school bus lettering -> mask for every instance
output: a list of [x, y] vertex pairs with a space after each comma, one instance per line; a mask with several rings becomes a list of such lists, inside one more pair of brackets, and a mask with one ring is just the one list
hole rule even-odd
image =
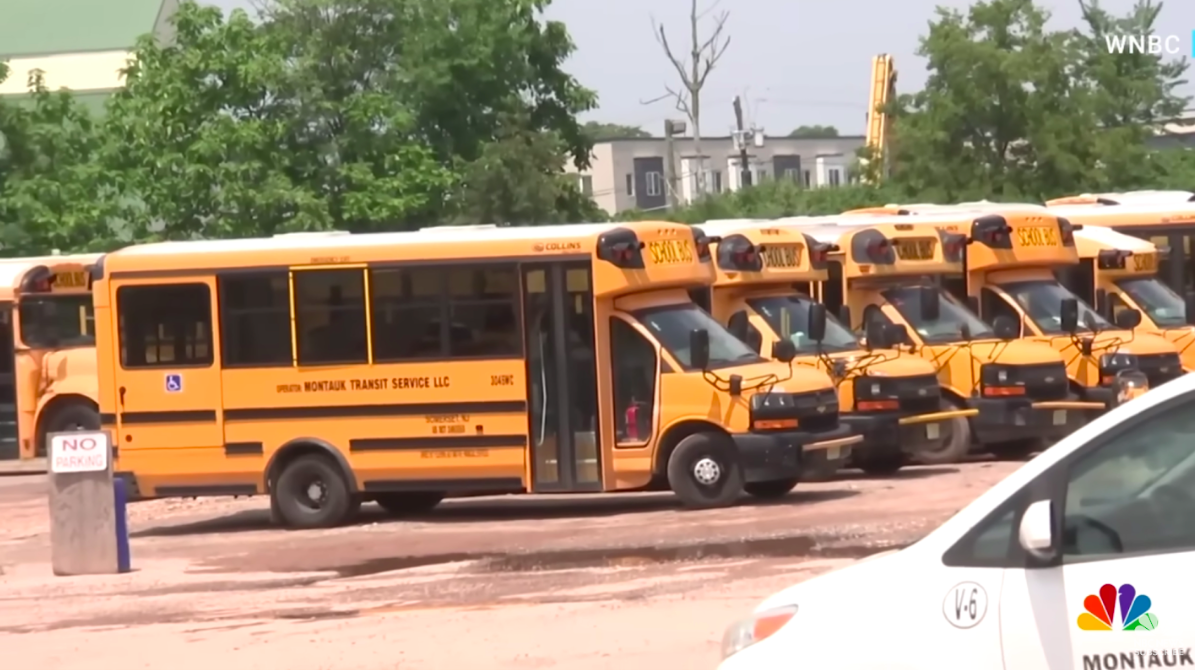
[[277, 385], [276, 390], [277, 393], [299, 393], [303, 392], [303, 387], [299, 384], [281, 384]]
[[762, 255], [765, 267], [772, 268], [792, 268], [798, 266], [801, 252], [801, 245], [768, 245], [763, 248]]
[[450, 378], [446, 376], [440, 377], [396, 377], [391, 380], [392, 387], [399, 390], [408, 389], [443, 388], [448, 388], [450, 385]]
[[922, 261], [933, 260], [936, 241], [932, 238], [914, 238], [912, 239], [899, 239], [895, 240], [895, 248], [897, 255], [901, 260]]
[[582, 244], [578, 242], [552, 242], [550, 243], [538, 243], [533, 245], [533, 249], [538, 252], [549, 251], [557, 252], [564, 251], [582, 251]]
[[309, 381], [303, 382], [303, 387], [305, 392], [320, 392], [347, 391], [347, 386], [345, 380], [324, 380], [322, 381]]
[[1157, 254], [1153, 253], [1136, 254], [1131, 257], [1133, 261], [1134, 270], [1140, 272], [1153, 272], [1157, 270], [1158, 266]]
[[83, 271], [77, 271], [75, 272], [61, 272], [54, 275], [51, 284], [51, 291], [89, 289], [90, 280], [90, 273]]
[[425, 417], [426, 422], [430, 424], [442, 424], [465, 423], [469, 423], [471, 419], [470, 415], [453, 414], [455, 415], [429, 415]]
[[389, 380], [386, 378], [372, 378], [370, 379], [353, 379], [349, 380], [350, 389], [355, 391], [366, 390], [388, 390]]
[[648, 243], [648, 250], [653, 264], [669, 264], [692, 263], [694, 259], [693, 248], [689, 242], [680, 240], [661, 240]]
[[421, 458], [426, 459], [465, 458], [487, 458], [489, 455], [489, 451], [484, 449], [478, 450], [429, 450], [421, 451]]
[[456, 424], [458, 425], [436, 425], [432, 426], [432, 434], [464, 434], [466, 431], [466, 425]]
[[515, 386], [514, 375], [508, 374], [502, 375], [491, 375], [491, 386]]
[[314, 256], [316, 257], [311, 257], [309, 262], [313, 264], [330, 264], [347, 263], [351, 260], [349, 256]]
[[1016, 229], [1018, 244], [1021, 246], [1042, 247], [1051, 246], [1058, 246], [1060, 242], [1058, 231], [1055, 227], [1035, 227]]

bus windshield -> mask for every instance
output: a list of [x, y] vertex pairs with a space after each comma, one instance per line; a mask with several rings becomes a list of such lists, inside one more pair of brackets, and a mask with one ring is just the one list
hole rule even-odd
[[948, 293], [939, 289], [939, 314], [937, 320], [927, 321], [921, 317], [921, 286], [907, 286], [885, 290], [882, 295], [889, 303], [893, 305], [924, 342], [955, 342], [960, 340], [965, 326], [973, 339], [995, 338], [994, 331], [969, 309]]
[[41, 349], [95, 346], [94, 311], [91, 294], [70, 295], [36, 295], [23, 297], [19, 306], [20, 338], [23, 345], [30, 348]]
[[796, 347], [799, 353], [815, 353], [820, 350], [827, 352], [839, 352], [857, 350], [863, 348], [855, 335], [836, 320], [829, 316], [826, 320], [825, 338], [820, 344], [811, 340], [808, 335], [809, 325], [809, 309], [813, 302], [810, 298], [798, 295], [792, 295], [750, 299], [746, 301], [748, 305], [764, 318], [778, 337], [788, 337]]
[[1078, 331], [1091, 332], [1093, 328], [1100, 330], [1115, 328], [1076, 295], [1054, 280], [1030, 280], [999, 285], [1003, 290], [1017, 302], [1029, 317], [1044, 334], [1059, 335], [1067, 334], [1061, 329], [1061, 302], [1066, 299], [1078, 300]]
[[697, 328], [708, 331], [710, 344], [709, 369], [764, 362], [763, 358], [728, 331], [707, 313], [691, 302], [637, 311], [634, 315], [656, 338], [660, 344], [672, 354], [682, 366], [692, 369], [690, 350], [690, 333]]
[[1187, 325], [1185, 302], [1167, 286], [1154, 277], [1148, 278], [1131, 278], [1116, 280], [1116, 285], [1128, 294], [1157, 326], [1166, 327], [1175, 327]]

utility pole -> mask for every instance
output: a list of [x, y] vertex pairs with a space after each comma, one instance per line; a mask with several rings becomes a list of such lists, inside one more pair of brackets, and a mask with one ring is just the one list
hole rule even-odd
[[665, 186], [666, 190], [667, 205], [669, 209], [674, 209], [680, 204], [677, 195], [678, 180], [677, 175], [674, 142], [675, 135], [682, 134], [686, 131], [686, 125], [684, 121], [666, 120], [664, 130], [666, 156], [665, 160], [666, 182]]
[[745, 128], [741, 97], [736, 95], [733, 102], [737, 131], [734, 136], [735, 144], [739, 150], [741, 174], [741, 188], [752, 186], [752, 177], [749, 164], [748, 137], [748, 132]]

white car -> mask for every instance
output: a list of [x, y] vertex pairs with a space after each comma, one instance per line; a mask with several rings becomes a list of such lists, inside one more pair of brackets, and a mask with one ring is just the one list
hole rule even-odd
[[984, 494], [922, 540], [904, 550], [885, 553], [781, 591], [727, 630], [719, 670], [856, 670], [1135, 670], [1141, 668], [1194, 667], [1195, 627], [1195, 374], [1188, 374], [1121, 405], [1050, 448]]

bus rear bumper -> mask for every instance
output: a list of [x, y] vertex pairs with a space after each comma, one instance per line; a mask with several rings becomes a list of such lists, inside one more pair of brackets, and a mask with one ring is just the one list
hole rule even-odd
[[864, 440], [848, 424], [840, 423], [836, 429], [820, 432], [800, 431], [756, 432], [732, 435], [746, 483], [772, 481], [800, 477], [807, 466], [817, 462], [846, 461], [853, 447]]
[[1093, 412], [1103, 412], [1104, 404], [1097, 401], [1064, 400], [1056, 401], [1037, 401], [1021, 398], [984, 398], [971, 400], [972, 407], [979, 413], [971, 419], [974, 439], [981, 444], [995, 444], [1032, 439], [1051, 441], [1061, 439], [1086, 423]]

